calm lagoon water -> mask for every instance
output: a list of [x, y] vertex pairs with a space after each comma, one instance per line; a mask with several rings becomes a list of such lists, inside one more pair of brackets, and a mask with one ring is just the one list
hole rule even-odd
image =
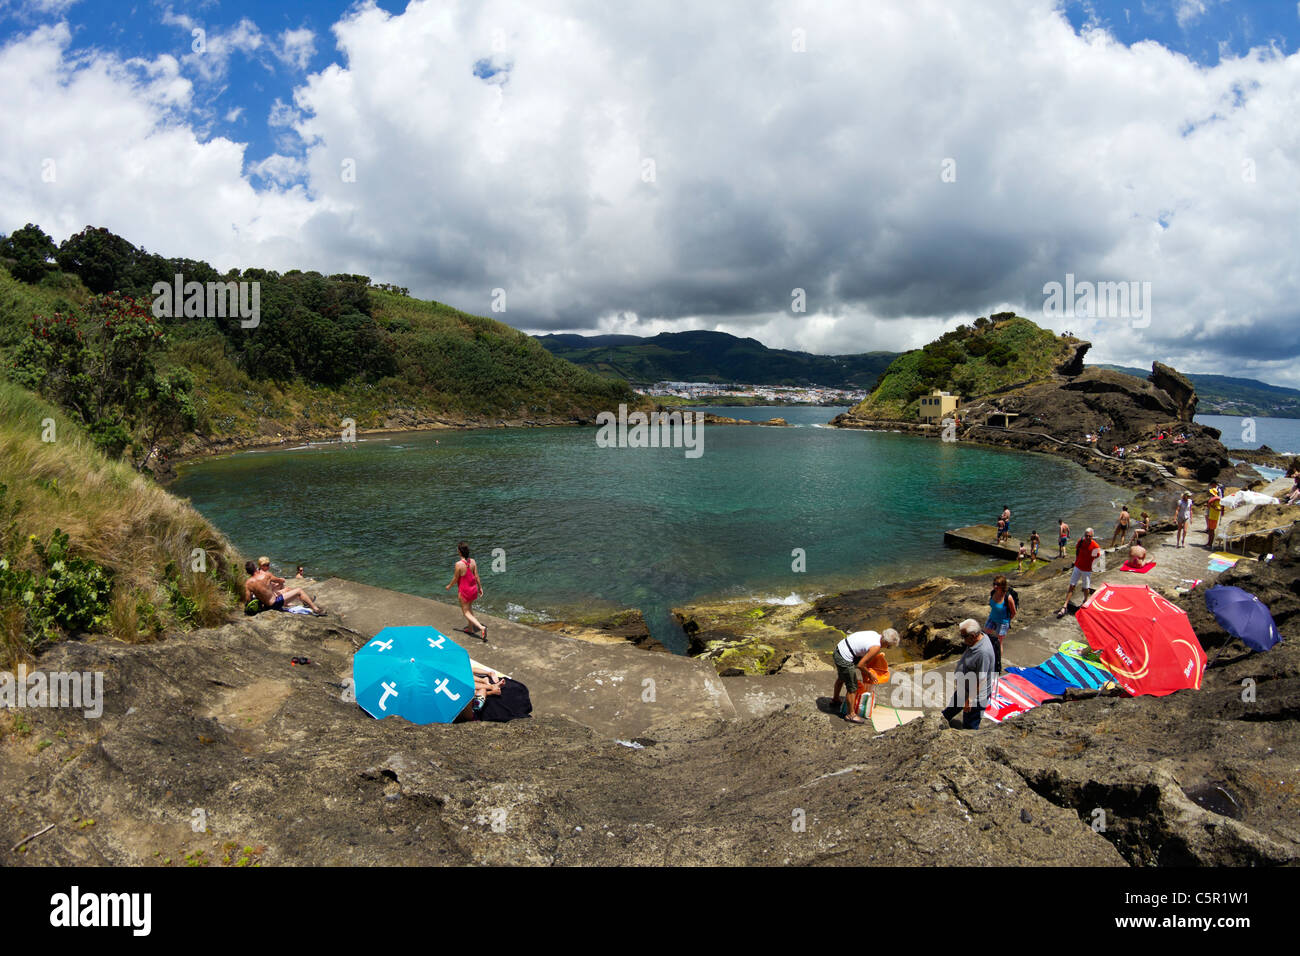
[[[301, 562], [315, 578], [333, 575], [455, 603], [443, 587], [450, 579], [458, 539], [468, 540], [485, 582], [484, 610], [512, 618], [528, 612], [560, 618], [602, 609], [640, 608], [657, 638], [679, 652], [686, 642], [671, 618], [671, 607], [705, 598], [750, 596], [791, 601], [846, 587], [871, 586], [920, 575], [969, 572], [993, 566], [991, 560], [943, 547], [943, 530], [995, 520], [1004, 502], [1013, 509], [1013, 536], [1021, 538], [1037, 527], [1046, 548], [1055, 538], [1055, 518], [1063, 516], [1074, 526], [1109, 527], [1125, 494], [1071, 462], [1047, 456], [951, 444], [899, 434], [846, 431], [822, 426], [843, 409], [791, 407], [710, 409], [737, 418], [785, 417], [793, 428], [705, 426], [702, 457], [687, 459], [683, 449], [599, 448], [592, 428], [502, 429], [408, 433], [356, 442], [250, 452], [189, 463], [172, 487], [223, 530], [245, 555], [268, 554], [283, 571]], [[794, 549], [803, 549], [807, 571], [792, 571]], [[504, 571], [492, 572], [494, 549], [504, 558]]]

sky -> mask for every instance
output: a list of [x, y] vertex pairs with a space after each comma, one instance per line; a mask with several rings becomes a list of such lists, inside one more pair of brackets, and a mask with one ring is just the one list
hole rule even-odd
[[[338, 3], [0, 0], [0, 234], [35, 221], [58, 242], [87, 225], [104, 226], [152, 252], [231, 266], [361, 273], [528, 331], [629, 332], [715, 329], [819, 354], [913, 348], [978, 315], [1010, 310], [1094, 342], [1088, 361], [1243, 375], [1300, 388], [1300, 4], [1290, 0], [1000, 0], [992, 4], [923, 0], [723, 0], [647, 3], [489, 0]], [[1077, 289], [1125, 282], [1132, 308], [1088, 308]], [[1051, 283], [1076, 289], [1064, 308]]]

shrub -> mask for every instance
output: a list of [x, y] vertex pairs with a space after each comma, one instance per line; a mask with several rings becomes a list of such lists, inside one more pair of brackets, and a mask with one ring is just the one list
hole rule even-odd
[[5, 641], [11, 658], [16, 653], [21, 657], [44, 643], [55, 641], [69, 634], [99, 630], [108, 624], [112, 586], [111, 572], [94, 562], [68, 554], [68, 534], [56, 529], [47, 545], [32, 535], [29, 539], [35, 559], [35, 567], [24, 566], [23, 551], [14, 551], [0, 558], [0, 604], [6, 608]]

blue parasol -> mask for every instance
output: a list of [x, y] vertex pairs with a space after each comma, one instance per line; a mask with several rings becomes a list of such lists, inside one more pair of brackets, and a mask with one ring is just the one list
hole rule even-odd
[[1208, 590], [1205, 595], [1206, 605], [1221, 626], [1231, 634], [1240, 639], [1250, 648], [1257, 651], [1267, 651], [1282, 639], [1269, 609], [1254, 595], [1236, 586], [1216, 586]]
[[353, 676], [357, 703], [370, 715], [380, 718], [397, 715], [417, 724], [450, 723], [474, 698], [475, 685], [468, 652], [432, 626], [400, 626], [385, 628], [353, 655]]

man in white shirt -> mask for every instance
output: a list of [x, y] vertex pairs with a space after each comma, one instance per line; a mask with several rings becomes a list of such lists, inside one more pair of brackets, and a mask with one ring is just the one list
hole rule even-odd
[[879, 673], [889, 673], [884, 657], [884, 650], [899, 646], [900, 636], [896, 630], [890, 628], [881, 633], [869, 630], [851, 633], [836, 646], [833, 656], [837, 677], [831, 702], [832, 707], [839, 707], [841, 686], [847, 687], [848, 695], [845, 719], [851, 723], [866, 723], [857, 712], [864, 684], [877, 683]]

